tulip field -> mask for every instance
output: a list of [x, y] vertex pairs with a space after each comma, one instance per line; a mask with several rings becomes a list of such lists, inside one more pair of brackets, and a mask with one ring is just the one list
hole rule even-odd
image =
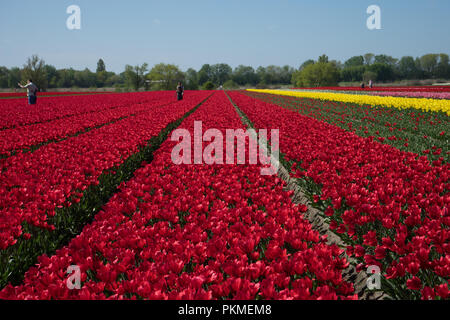
[[[0, 299], [15, 300], [121, 299], [152, 300], [310, 300], [405, 299], [419, 300], [449, 299], [450, 253], [450, 199], [449, 128], [450, 102], [447, 88], [413, 88], [406, 93], [401, 88], [367, 93], [329, 88], [325, 91], [305, 90], [186, 91], [183, 101], [176, 101], [175, 92], [112, 93], [70, 96], [62, 94], [39, 99], [36, 106], [27, 106], [24, 98], [0, 98]], [[204, 130], [213, 129], [224, 134], [230, 129], [279, 129], [280, 168], [279, 175], [261, 175], [262, 164], [175, 164], [171, 155], [177, 143], [170, 138], [174, 129], [184, 129], [195, 136], [194, 123], [200, 121]], [[376, 289], [366, 286], [374, 266], [379, 269], [380, 285]], [[70, 287], [73, 266], [79, 269], [79, 287]], [[319, 229], [311, 217], [313, 210], [323, 223]]]

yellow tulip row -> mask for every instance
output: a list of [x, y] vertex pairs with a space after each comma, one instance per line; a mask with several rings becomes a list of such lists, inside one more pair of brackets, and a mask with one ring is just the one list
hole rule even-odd
[[312, 92], [302, 91], [268, 90], [248, 89], [248, 91], [280, 95], [323, 100], [336, 101], [348, 103], [353, 103], [363, 105], [381, 106], [388, 107], [394, 107], [400, 109], [404, 109], [413, 108], [424, 111], [428, 111], [443, 112], [450, 116], [450, 100], [438, 99], [414, 98], [393, 97], [351, 94], [320, 92], [310, 91]]

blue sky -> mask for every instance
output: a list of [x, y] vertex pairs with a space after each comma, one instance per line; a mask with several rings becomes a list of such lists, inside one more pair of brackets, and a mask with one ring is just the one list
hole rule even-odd
[[[126, 64], [140, 64], [146, 61], [151, 66], [159, 62], [174, 63], [184, 70], [190, 67], [198, 69], [205, 63], [227, 63], [234, 67], [241, 64], [257, 67], [261, 65], [289, 65], [297, 67], [306, 60], [325, 53], [332, 59], [344, 61], [352, 56], [370, 52], [387, 54], [397, 57], [407, 55], [418, 56], [428, 53], [450, 53], [450, 0], [231, 0], [192, 0], [188, 1], [172, 0], [159, 1], [149, 0], [33, 0], [0, 0], [0, 66], [22, 66], [28, 56], [38, 54], [48, 63], [60, 68], [71, 67], [78, 69], [88, 68], [95, 70], [98, 59], [103, 58], [109, 71], [122, 72]], [[374, 4], [381, 7], [382, 30], [367, 30], [367, 7]], [[66, 10], [69, 5], [78, 5], [81, 9], [81, 30], [67, 30], [66, 25], [67, 15]]]

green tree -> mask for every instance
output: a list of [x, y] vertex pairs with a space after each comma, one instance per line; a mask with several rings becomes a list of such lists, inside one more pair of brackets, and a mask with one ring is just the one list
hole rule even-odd
[[8, 87], [8, 83], [9, 71], [7, 67], [2, 66], [1, 68], [0, 66], [0, 88], [6, 88]]
[[321, 63], [328, 63], [329, 61], [329, 59], [327, 55], [323, 54], [323, 55], [319, 57], [318, 62]]
[[104, 87], [108, 76], [106, 69], [105, 63], [104, 63], [103, 59], [99, 59], [98, 63], [97, 61], [96, 78], [96, 86], [99, 87]]
[[208, 64], [204, 64], [198, 73], [198, 79], [199, 85], [203, 85], [208, 81], [212, 81], [213, 79], [213, 75], [211, 66]]
[[285, 66], [281, 67], [273, 65], [270, 65], [266, 67], [259, 67], [256, 72], [261, 85], [270, 84], [286, 84], [290, 83], [294, 69], [289, 66]]
[[239, 85], [245, 85], [249, 84], [252, 85], [256, 85], [258, 82], [258, 78], [253, 67], [249, 66], [239, 65], [240, 66], [236, 67], [233, 73], [232, 80]]
[[107, 78], [105, 82], [105, 86], [110, 87], [115, 87], [116, 85], [120, 86], [119, 85], [123, 84], [123, 82], [120, 76], [121, 75], [118, 75], [113, 72], [107, 72]]
[[58, 75], [57, 70], [54, 66], [50, 65], [45, 65], [44, 67], [44, 71], [47, 77], [47, 81], [49, 89], [50, 88], [56, 88], [58, 83]]
[[436, 77], [441, 78], [445, 78], [449, 79], [450, 77], [450, 73], [449, 56], [446, 54], [442, 53], [440, 54], [439, 55], [439, 60], [435, 73], [436, 73]]
[[208, 82], [204, 83], [203, 88], [202, 86], [203, 90], [214, 90], [216, 87], [214, 83], [210, 81], [206, 81]]
[[435, 74], [435, 70], [437, 69], [438, 63], [438, 55], [436, 54], [426, 54], [420, 58], [420, 62], [422, 69], [426, 74], [429, 77], [433, 77]]
[[354, 56], [347, 60], [344, 64], [344, 68], [353, 67], [361, 66], [364, 65], [364, 57], [362, 56]]
[[45, 70], [45, 61], [37, 55], [33, 55], [27, 59], [27, 61], [23, 68], [22, 75], [22, 80], [26, 81], [27, 79], [31, 78], [36, 85], [42, 90], [46, 90], [47, 86], [48, 86], [47, 77]]
[[290, 84], [292, 78], [292, 74], [293, 74], [295, 70], [291, 66], [285, 65], [280, 70], [280, 77], [279, 77], [281, 85], [282, 84]]
[[265, 68], [265, 83], [269, 84], [273, 84], [280, 83], [280, 67], [274, 65], [270, 65]]
[[375, 55], [372, 53], [366, 53], [364, 56], [364, 61], [365, 65], [371, 65], [373, 63], [374, 57]]
[[58, 79], [57, 82], [57, 87], [62, 88], [70, 88], [74, 86], [75, 84], [75, 72], [76, 71], [71, 68], [69, 69], [65, 69], [57, 70]]
[[92, 72], [87, 68], [86, 68], [82, 71], [77, 71], [76, 70], [74, 79], [75, 85], [75, 86], [83, 88], [87, 88], [96, 87], [96, 74]]
[[355, 66], [343, 68], [340, 73], [340, 74], [342, 81], [353, 82], [359, 82], [363, 80], [363, 75], [366, 71], [366, 66], [362, 65], [358, 66]]
[[380, 81], [390, 81], [394, 79], [394, 70], [392, 66], [386, 64], [380, 63], [375, 62], [375, 63], [371, 65], [368, 67], [368, 71], [375, 73], [377, 76], [377, 80]]
[[322, 58], [321, 61], [307, 66], [302, 70], [294, 73], [292, 79], [293, 84], [298, 87], [312, 87], [333, 86], [337, 85], [339, 78], [339, 71], [335, 63], [327, 62], [323, 62], [327, 60]]
[[377, 79], [377, 74], [375, 72], [369, 71], [365, 71], [362, 77], [362, 80], [367, 83], [367, 82], [371, 81], [369, 80], [376, 81]]
[[199, 88], [198, 72], [192, 68], [189, 68], [185, 73], [185, 89], [190, 90], [198, 90]]
[[160, 64], [155, 65], [147, 76], [147, 80], [148, 79], [155, 82], [152, 86], [153, 89], [160, 90], [171, 90], [176, 88], [177, 82], [184, 80], [184, 74], [176, 65], [160, 63]]
[[210, 79], [212, 82], [218, 85], [223, 85], [227, 80], [231, 79], [232, 73], [232, 69], [228, 64], [220, 63], [221, 64], [216, 64], [211, 66], [211, 71], [212, 79]]
[[239, 87], [238, 83], [237, 85], [233, 80], [229, 80], [227, 81], [223, 84], [223, 88], [226, 89], [231, 90], [236, 89], [240, 88]]
[[311, 64], [314, 64], [315, 62], [314, 60], [310, 59], [306, 61], [300, 66], [299, 71], [300, 69], [300, 71], [304, 69], [307, 66]]
[[147, 73], [148, 69], [148, 65], [149, 64], [145, 63], [141, 65], [132, 66], [130, 65], [126, 65], [124, 75], [127, 86], [132, 88], [136, 91], [137, 91], [144, 85], [145, 77], [146, 72]]
[[414, 58], [410, 56], [405, 56], [400, 59], [400, 60], [398, 64], [398, 69], [400, 78], [407, 79], [415, 79], [419, 78], [419, 71], [416, 65]]
[[257, 68], [256, 72], [258, 79], [258, 83], [264, 85], [269, 84], [269, 76], [267, 72], [265, 67], [260, 66], [260, 67]]
[[97, 67], [96, 71], [97, 73], [106, 71], [106, 67], [104, 62], [103, 59], [99, 59], [98, 64], [97, 62]]
[[374, 58], [374, 63], [384, 64], [389, 66], [394, 67], [396, 64], [398, 60], [390, 56], [382, 54], [383, 55], [376, 55]]
[[11, 88], [17, 88], [17, 84], [22, 78], [22, 70], [19, 69], [21, 68], [15, 67], [14, 67], [9, 70], [8, 79], [8, 87]]
[[96, 86], [99, 87], [104, 87], [108, 78], [108, 75], [107, 71], [100, 71], [96, 73]]

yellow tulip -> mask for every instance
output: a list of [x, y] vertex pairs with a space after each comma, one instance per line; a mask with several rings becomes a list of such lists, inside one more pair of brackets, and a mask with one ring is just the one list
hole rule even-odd
[[268, 90], [248, 89], [248, 91], [279, 95], [289, 96], [303, 98], [309, 98], [313, 99], [334, 101], [364, 105], [390, 107], [394, 107], [400, 109], [414, 108], [420, 110], [427, 111], [443, 112], [450, 116], [450, 100], [438, 99], [414, 98], [393, 97], [352, 94], [332, 93], [325, 92], [303, 91]]

